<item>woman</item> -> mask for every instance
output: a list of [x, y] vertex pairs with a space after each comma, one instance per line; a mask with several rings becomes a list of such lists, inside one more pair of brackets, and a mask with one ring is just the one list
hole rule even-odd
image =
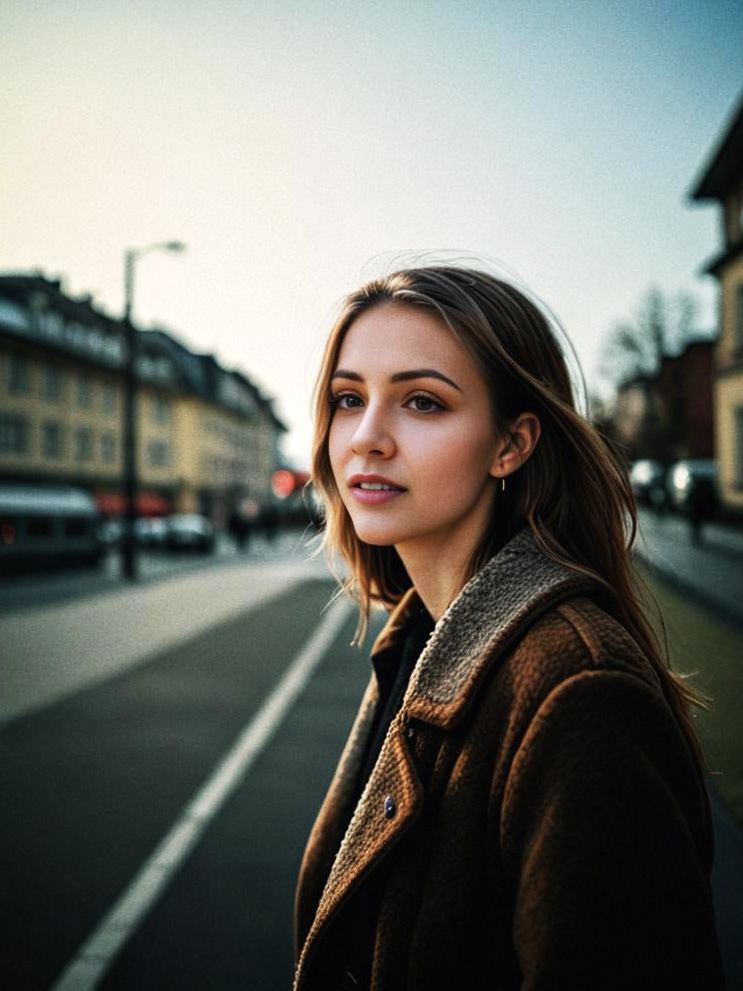
[[340, 553], [349, 569], [345, 585], [360, 603], [362, 635], [374, 603], [392, 611], [372, 650], [373, 676], [306, 851], [297, 889], [297, 989], [500, 989], [717, 988], [723, 986], [709, 885], [713, 838], [701, 756], [688, 709], [697, 696], [662, 660], [635, 587], [626, 546], [634, 536], [636, 513], [626, 474], [600, 437], [576, 411], [565, 361], [546, 316], [522, 292], [489, 274], [452, 265], [404, 270], [368, 284], [348, 298], [328, 342], [317, 386], [313, 480], [326, 505], [325, 546], [330, 558]]

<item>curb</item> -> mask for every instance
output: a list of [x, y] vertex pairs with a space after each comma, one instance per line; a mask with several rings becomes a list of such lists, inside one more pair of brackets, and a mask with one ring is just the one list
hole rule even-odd
[[713, 595], [686, 578], [677, 571], [663, 565], [645, 553], [637, 544], [632, 549], [633, 554], [637, 557], [653, 576], [660, 581], [671, 591], [678, 592], [690, 598], [704, 607], [718, 619], [733, 627], [736, 632], [743, 634], [743, 607], [739, 610], [722, 603]]

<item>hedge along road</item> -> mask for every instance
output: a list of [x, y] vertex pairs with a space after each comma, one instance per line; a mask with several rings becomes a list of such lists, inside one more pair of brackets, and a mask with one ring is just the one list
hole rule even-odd
[[[2, 890], [0, 983], [7, 987], [46, 988], [71, 976], [69, 987], [117, 986], [134, 988], [283, 987], [291, 975], [291, 899], [302, 845], [334, 764], [369, 669], [363, 654], [348, 647], [354, 625], [342, 603], [320, 616], [333, 588], [326, 580], [304, 583], [254, 610], [234, 616], [136, 666], [5, 726], [0, 733], [2, 805], [0, 810]], [[291, 708], [322, 658], [339, 668], [326, 704], [316, 719]], [[158, 928], [158, 917], [173, 895], [178, 903], [141, 961], [137, 955]], [[286, 715], [306, 720], [301, 732], [270, 738]], [[149, 894], [164, 895], [158, 880], [167, 867], [176, 882], [154, 910]], [[211, 835], [225, 820], [231, 839], [208, 852]], [[117, 960], [114, 955], [124, 921], [127, 938], [136, 933]], [[99, 936], [94, 967], [84, 946], [91, 936]], [[127, 913], [114, 918], [117, 936], [107, 923], [116, 904]], [[136, 899], [149, 913], [133, 919], [131, 910]], [[206, 786], [184, 820], [182, 812]], [[152, 855], [170, 834], [168, 849]]]

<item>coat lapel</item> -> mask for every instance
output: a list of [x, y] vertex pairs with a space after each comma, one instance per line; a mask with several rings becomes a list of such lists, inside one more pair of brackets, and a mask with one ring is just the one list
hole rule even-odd
[[[378, 759], [338, 849], [331, 830], [336, 813], [347, 804], [363, 758], [379, 696], [373, 679], [311, 838], [308, 851], [316, 844], [336, 852], [326, 883], [304, 945], [297, 972], [298, 986], [321, 932], [345, 900], [413, 825], [423, 804], [424, 789], [406, 741], [405, 727], [411, 718], [447, 730], [464, 716], [485, 676], [521, 634], [545, 611], [564, 599], [597, 590], [597, 582], [548, 558], [539, 548], [529, 530], [519, 533], [468, 583], [439, 620], [414, 669], [400, 712], [391, 724]], [[374, 655], [390, 646], [418, 601], [414, 590], [410, 590], [394, 611], [373, 647]]]
[[503, 655], [543, 613], [565, 599], [600, 592], [597, 580], [557, 562], [542, 551], [529, 529], [523, 529], [469, 581], [438, 622], [428, 643], [417, 661], [403, 705], [409, 716], [448, 730], [463, 717], [475, 697], [484, 676]]

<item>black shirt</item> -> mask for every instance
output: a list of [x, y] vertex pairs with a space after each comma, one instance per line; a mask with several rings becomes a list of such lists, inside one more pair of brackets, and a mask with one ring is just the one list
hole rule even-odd
[[[353, 896], [343, 916], [343, 924], [339, 925], [330, 940], [326, 953], [327, 974], [325, 985], [329, 991], [366, 991], [370, 986], [376, 924], [382, 890], [383, 872], [377, 870]], [[377, 717], [370, 735], [370, 741], [357, 783], [357, 794], [360, 798], [378, 757], [391, 722], [399, 710], [413, 670], [435, 624], [429, 613], [423, 608], [410, 620], [406, 634], [391, 648], [382, 652], [372, 660], [379, 686], [380, 698]]]

